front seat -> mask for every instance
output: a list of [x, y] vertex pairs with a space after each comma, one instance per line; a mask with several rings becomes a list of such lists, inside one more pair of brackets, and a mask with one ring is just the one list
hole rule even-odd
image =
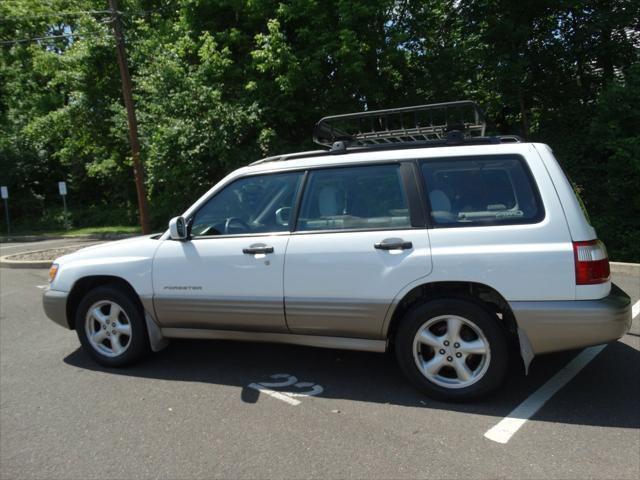
[[340, 208], [340, 200], [338, 197], [339, 192], [337, 188], [332, 186], [326, 186], [319, 191], [318, 198], [318, 209], [321, 217], [332, 217], [344, 214], [343, 213]]
[[441, 190], [434, 190], [430, 192], [429, 197], [432, 212], [431, 215], [432, 219], [437, 223], [451, 223], [455, 222], [455, 218], [451, 211], [452, 206], [449, 197]]

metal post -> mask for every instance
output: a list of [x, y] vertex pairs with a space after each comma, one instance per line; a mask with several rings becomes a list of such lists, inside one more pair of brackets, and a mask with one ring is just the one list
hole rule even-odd
[[116, 47], [117, 57], [121, 78], [124, 102], [127, 112], [130, 139], [139, 211], [141, 227], [144, 234], [150, 233], [150, 229], [146, 195], [144, 183], [144, 173], [143, 166], [140, 160], [140, 148], [137, 130], [137, 122], [132, 95], [131, 81], [126, 60], [126, 54], [123, 35], [121, 28], [117, 4], [117, 0], [109, 0], [109, 4], [112, 17], [113, 31], [116, 42]]

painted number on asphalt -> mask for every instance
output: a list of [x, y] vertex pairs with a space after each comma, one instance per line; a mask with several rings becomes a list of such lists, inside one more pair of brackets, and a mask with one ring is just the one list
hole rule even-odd
[[[278, 373], [270, 376], [273, 382], [250, 383], [248, 387], [285, 402], [291, 405], [296, 406], [301, 403], [300, 399], [304, 397], [315, 396], [321, 394], [324, 390], [322, 386], [309, 382], [299, 382], [296, 377], [285, 373]], [[273, 388], [286, 389], [278, 391]]]

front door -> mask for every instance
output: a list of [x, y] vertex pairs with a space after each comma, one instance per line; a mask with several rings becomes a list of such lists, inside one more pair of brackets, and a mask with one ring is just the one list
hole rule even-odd
[[289, 238], [289, 216], [294, 204], [302, 173], [285, 173], [244, 177], [229, 184], [210, 199], [189, 219], [191, 238], [186, 241], [164, 240], [155, 255], [153, 267], [154, 305], [158, 321], [162, 327], [271, 331], [287, 331], [283, 305], [283, 278], [284, 258]]

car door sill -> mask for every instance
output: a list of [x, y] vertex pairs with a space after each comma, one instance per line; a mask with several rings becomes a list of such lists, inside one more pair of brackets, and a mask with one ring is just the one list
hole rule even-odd
[[380, 340], [326, 336], [292, 334], [284, 333], [239, 331], [183, 328], [162, 328], [161, 331], [164, 338], [211, 339], [281, 343], [327, 348], [343, 349], [376, 352], [384, 352], [386, 348], [386, 340]]

